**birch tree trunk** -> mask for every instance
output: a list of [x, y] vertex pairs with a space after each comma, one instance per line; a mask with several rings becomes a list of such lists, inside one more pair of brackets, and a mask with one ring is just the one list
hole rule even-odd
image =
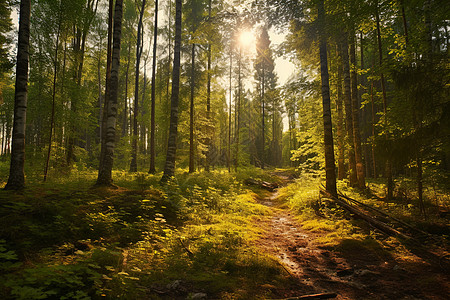
[[114, 15], [113, 45], [112, 48], [112, 59], [110, 79], [109, 90], [109, 94], [106, 98], [107, 104], [104, 105], [107, 107], [105, 125], [104, 140], [102, 143], [102, 148], [101, 152], [103, 156], [100, 159], [99, 171], [96, 185], [112, 185], [112, 170], [113, 164], [116, 133], [117, 100], [118, 96], [118, 81], [120, 61], [120, 49], [122, 24], [123, 0], [116, 0]]
[[10, 170], [8, 181], [4, 190], [19, 190], [25, 187], [24, 165], [25, 155], [25, 142], [26, 120], [27, 101], [28, 91], [27, 87], [28, 83], [29, 49], [30, 26], [31, 4], [31, 0], [21, 0], [20, 7], [17, 59], [16, 72], [14, 110], [14, 114]]

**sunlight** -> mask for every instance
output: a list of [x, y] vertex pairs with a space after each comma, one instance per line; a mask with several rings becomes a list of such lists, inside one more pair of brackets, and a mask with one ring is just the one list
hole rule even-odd
[[249, 48], [253, 45], [255, 44], [256, 38], [252, 30], [245, 30], [240, 33], [239, 40], [240, 45], [244, 48]]

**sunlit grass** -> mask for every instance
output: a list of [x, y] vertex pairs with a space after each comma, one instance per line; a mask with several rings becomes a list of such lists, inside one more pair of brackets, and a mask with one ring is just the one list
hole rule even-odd
[[[271, 289], [260, 289], [262, 285], [275, 286], [286, 278], [279, 266], [272, 258], [258, 252], [253, 243], [262, 231], [257, 222], [269, 217], [269, 210], [254, 199], [258, 196], [243, 184], [243, 180], [249, 177], [267, 181], [271, 177], [258, 170], [249, 168], [237, 174], [228, 172], [223, 169], [189, 174], [183, 170], [178, 170], [175, 179], [164, 185], [158, 183], [162, 174], [151, 175], [143, 172], [133, 174], [122, 171], [113, 171], [115, 187], [93, 188], [97, 174], [95, 170], [76, 171], [60, 176], [50, 176], [44, 184], [38, 176], [27, 178], [27, 188], [19, 194], [2, 190], [2, 203], [0, 219], [6, 239], [0, 251], [0, 257], [9, 253], [10, 264], [0, 266], [7, 279], [5, 283], [9, 288], [0, 288], [0, 296], [8, 290], [18, 299], [34, 299], [57, 295], [61, 297], [84, 297], [93, 295], [133, 299], [148, 295], [158, 298], [158, 293], [152, 288], [165, 290], [170, 296], [180, 293], [166, 287], [179, 280], [186, 292], [207, 291], [208, 296], [216, 298], [267, 298]], [[22, 265], [27, 256], [28, 266]]]

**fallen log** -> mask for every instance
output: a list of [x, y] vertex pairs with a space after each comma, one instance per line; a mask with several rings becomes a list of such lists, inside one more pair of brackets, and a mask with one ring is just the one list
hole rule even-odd
[[332, 199], [336, 202], [342, 207], [365, 221], [374, 227], [389, 235], [397, 236], [409, 240], [411, 238], [384, 223], [374, 219], [362, 211], [342, 200], [337, 197], [335, 197], [327, 192], [323, 190], [319, 191], [328, 198]]
[[350, 201], [358, 204], [362, 206], [377, 212], [384, 216], [389, 218], [413, 230], [420, 233], [428, 236], [429, 234], [417, 228], [416, 228], [409, 224], [390, 215], [381, 210], [361, 202], [357, 200], [351, 198], [345, 195], [341, 192], [339, 192], [339, 196], [340, 196]]
[[279, 300], [290, 300], [307, 299], [327, 299], [336, 298], [338, 294], [334, 293], [319, 293], [317, 294], [304, 295], [300, 296], [287, 298], [281, 299]]
[[265, 189], [271, 192], [276, 191], [274, 190], [278, 188], [278, 184], [276, 183], [272, 183], [264, 181], [252, 179], [253, 178], [249, 178], [244, 181], [244, 182], [246, 185], [250, 185], [257, 186], [263, 189]]

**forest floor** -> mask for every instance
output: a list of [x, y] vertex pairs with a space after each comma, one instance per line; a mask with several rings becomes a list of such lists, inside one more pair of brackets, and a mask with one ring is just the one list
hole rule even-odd
[[[319, 294], [337, 294], [336, 299], [447, 299], [450, 292], [450, 278], [448, 270], [444, 270], [436, 263], [428, 261], [410, 253], [406, 261], [395, 256], [375, 244], [354, 240], [345, 240], [338, 246], [331, 247], [323, 245], [322, 239], [329, 233], [324, 231], [312, 231], [304, 229], [293, 211], [285, 206], [278, 198], [278, 192], [275, 191], [258, 200], [270, 209], [272, 217], [258, 224], [264, 232], [257, 244], [262, 251], [276, 258], [286, 272], [293, 280], [293, 285], [282, 287], [273, 287], [273, 292], [285, 298]], [[287, 176], [277, 174], [285, 184], [289, 182]]]
[[[116, 187], [92, 187], [96, 174], [89, 171], [54, 178], [46, 183], [29, 181], [27, 189], [19, 193], [0, 191], [0, 299], [260, 299], [283, 299], [321, 293], [335, 293], [337, 299], [447, 299], [450, 293], [449, 254], [449, 219], [439, 214], [438, 206], [428, 201], [428, 220], [422, 219], [416, 202], [405, 202], [398, 198], [390, 202], [380, 197], [346, 188], [346, 182], [339, 182], [339, 188], [347, 194], [433, 234], [434, 240], [421, 239], [419, 243], [406, 241], [386, 235], [358, 220], [335, 204], [319, 199], [320, 174], [304, 174], [294, 179], [298, 174], [293, 170], [264, 171], [254, 168], [243, 169], [236, 173], [219, 170], [191, 174], [179, 171], [177, 178], [166, 185], [159, 185], [160, 176], [143, 173], [114, 172]], [[277, 183], [279, 188], [271, 192], [248, 181]], [[432, 189], [433, 198], [448, 204], [448, 192]], [[369, 185], [376, 194], [383, 185], [374, 181]]]

